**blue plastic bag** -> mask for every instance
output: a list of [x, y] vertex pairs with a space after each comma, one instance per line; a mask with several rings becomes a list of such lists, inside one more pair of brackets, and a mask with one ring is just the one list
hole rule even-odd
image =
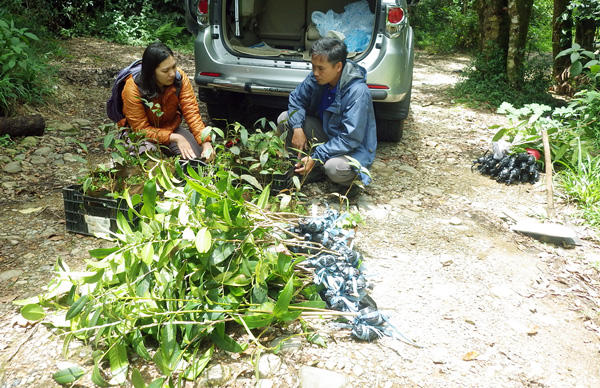
[[336, 31], [345, 34], [345, 42], [349, 52], [360, 52], [366, 50], [372, 37], [374, 25], [375, 16], [370, 10], [367, 0], [362, 0], [346, 5], [343, 13], [338, 14], [332, 10], [327, 11], [327, 13], [316, 11], [312, 13], [311, 18], [321, 36], [327, 36], [327, 31]]

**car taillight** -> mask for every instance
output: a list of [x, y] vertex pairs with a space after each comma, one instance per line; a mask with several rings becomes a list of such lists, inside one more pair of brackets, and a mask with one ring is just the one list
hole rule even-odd
[[208, 0], [200, 0], [198, 4], [198, 13], [204, 15], [206, 15], [208, 12]]
[[404, 18], [404, 11], [402, 8], [398, 7], [390, 7], [388, 10], [388, 22], [394, 24], [400, 23]]
[[206, 72], [200, 72], [201, 77], [202, 76], [219, 77], [220, 77], [221, 74], [220, 73]]
[[209, 18], [208, 14], [209, 10], [209, 0], [199, 0], [198, 4], [197, 13], [197, 20], [200, 27], [205, 28], [209, 25]]
[[395, 38], [399, 36], [407, 24], [407, 16], [404, 8], [396, 6], [387, 5], [387, 17], [386, 24], [385, 35], [390, 38]]
[[384, 85], [369, 84], [367, 85], [369, 89], [383, 90], [384, 89], [391, 89], [388, 86]]

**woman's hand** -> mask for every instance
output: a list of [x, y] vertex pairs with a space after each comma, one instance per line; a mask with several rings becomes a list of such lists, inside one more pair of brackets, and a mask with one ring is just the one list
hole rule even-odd
[[176, 143], [179, 150], [183, 159], [195, 159], [196, 156], [191, 146], [184, 136], [180, 135], [181, 134], [171, 133], [169, 140]]
[[208, 162], [212, 162], [215, 158], [215, 152], [212, 146], [211, 142], [206, 141], [202, 143], [202, 149], [203, 149], [201, 157], [205, 159]]

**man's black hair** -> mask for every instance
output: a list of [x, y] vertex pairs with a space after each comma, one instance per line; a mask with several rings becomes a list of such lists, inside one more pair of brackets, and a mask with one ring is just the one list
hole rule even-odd
[[327, 61], [333, 65], [337, 64], [338, 62], [342, 62], [342, 65], [345, 65], [347, 56], [347, 48], [344, 42], [337, 38], [330, 37], [326, 37], [318, 40], [314, 43], [309, 52], [310, 56], [316, 55], [325, 57]]

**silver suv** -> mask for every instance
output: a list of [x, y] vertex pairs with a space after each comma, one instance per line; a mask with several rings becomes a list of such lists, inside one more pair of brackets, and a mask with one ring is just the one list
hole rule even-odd
[[[267, 107], [287, 110], [287, 97], [311, 70], [309, 48], [327, 29], [352, 35], [354, 51], [348, 56], [367, 70], [367, 83], [371, 91], [377, 122], [378, 140], [383, 141], [399, 141], [402, 136], [404, 121], [408, 114], [410, 104], [414, 58], [413, 33], [408, 20], [408, 6], [419, 1], [395, 0], [360, 0], [360, 5], [368, 8], [365, 14], [353, 19], [344, 19], [350, 12], [356, 0], [183, 0], [188, 30], [195, 35], [195, 82], [199, 87], [198, 94], [201, 101], [205, 102], [211, 119], [240, 120], [241, 116], [257, 111], [256, 107]], [[361, 31], [358, 37], [361, 44], [355, 44], [357, 31]], [[346, 35], [346, 43], [352, 48]]]

